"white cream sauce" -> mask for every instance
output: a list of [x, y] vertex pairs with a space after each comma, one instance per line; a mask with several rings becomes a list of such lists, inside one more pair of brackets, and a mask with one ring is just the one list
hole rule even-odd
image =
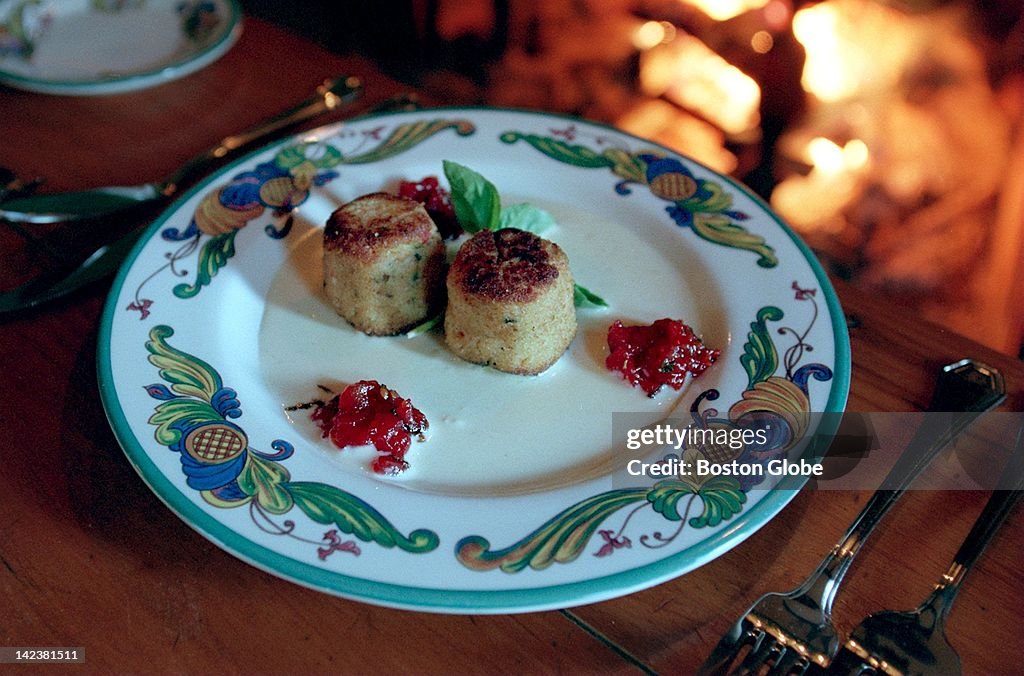
[[[259, 334], [260, 378], [283, 407], [322, 396], [317, 383], [339, 391], [347, 384], [363, 379], [378, 380], [412, 401], [430, 420], [427, 442], [414, 444], [407, 457], [411, 468], [398, 478], [378, 478], [416, 490], [456, 495], [524, 493], [569, 484], [609, 472], [615, 463], [612, 423], [614, 412], [640, 412], [647, 423], [663, 418], [683, 395], [668, 391], [651, 400], [605, 368], [607, 327], [618, 318], [627, 323], [647, 323], [666, 316], [687, 321], [711, 346], [726, 349], [729, 337], [721, 297], [679, 233], [660, 225], [638, 236], [636, 227], [618, 224], [613, 206], [605, 219], [595, 219], [593, 211], [575, 214], [558, 205], [543, 204], [562, 225], [544, 233], [567, 251], [576, 281], [606, 298], [610, 309], [578, 309], [579, 333], [566, 354], [548, 371], [538, 376], [515, 376], [462, 361], [447, 350], [440, 332], [415, 337], [370, 337], [360, 333], [335, 314], [321, 294], [321, 230], [308, 224], [288, 238], [294, 249], [271, 283]], [[338, 449], [322, 438], [304, 410], [290, 413], [297, 434], [344, 471], [374, 477], [368, 468], [373, 449]], [[714, 368], [698, 381], [700, 389], [714, 385]]]

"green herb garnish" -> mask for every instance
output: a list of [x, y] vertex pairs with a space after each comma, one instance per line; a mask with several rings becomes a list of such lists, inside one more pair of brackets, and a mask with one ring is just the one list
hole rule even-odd
[[545, 210], [526, 203], [517, 203], [501, 210], [497, 229], [515, 228], [533, 233], [538, 235], [556, 224], [553, 217]]
[[608, 307], [608, 303], [601, 297], [579, 284], [575, 284], [574, 289], [574, 305], [577, 307]]
[[506, 228], [517, 228], [538, 235], [555, 224], [554, 218], [545, 210], [526, 203], [518, 203], [502, 208], [497, 188], [490, 181], [474, 170], [452, 161], [444, 160], [443, 165], [445, 174], [449, 184], [452, 203], [456, 217], [465, 232], [473, 234], [482, 230], [498, 230]]
[[[476, 171], [453, 161], [443, 160], [444, 172], [449, 184], [452, 204], [456, 217], [464, 231], [471, 234], [484, 230], [494, 231], [506, 228], [516, 228], [538, 235], [556, 224], [550, 213], [545, 210], [526, 203], [518, 203], [502, 208], [498, 189], [487, 179]], [[577, 284], [574, 288], [574, 306], [579, 307], [608, 307], [608, 303], [598, 295]], [[421, 332], [406, 335], [419, 335]]]
[[456, 217], [465, 232], [472, 234], [484, 230], [496, 230], [499, 223], [501, 210], [499, 193], [493, 184], [477, 172], [455, 162], [443, 160], [444, 172], [449, 184], [452, 204]]
[[414, 338], [429, 332], [441, 323], [444, 317], [444, 312], [439, 312], [439, 313], [426, 319], [404, 333], [405, 336], [409, 338]]

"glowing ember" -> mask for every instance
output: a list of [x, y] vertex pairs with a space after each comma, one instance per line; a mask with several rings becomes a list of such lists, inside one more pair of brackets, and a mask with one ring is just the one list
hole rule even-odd
[[807, 144], [807, 156], [815, 170], [828, 174], [835, 174], [845, 172], [854, 172], [864, 166], [868, 159], [868, 150], [866, 144], [858, 139], [854, 139], [841, 146], [829, 139], [821, 137], [816, 137]]
[[768, 31], [761, 30], [756, 32], [751, 39], [751, 48], [756, 52], [760, 54], [767, 54], [774, 46], [774, 39]]

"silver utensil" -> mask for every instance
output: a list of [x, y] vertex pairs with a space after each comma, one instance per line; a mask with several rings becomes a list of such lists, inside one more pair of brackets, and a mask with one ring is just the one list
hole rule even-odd
[[[80, 288], [103, 278], [117, 270], [145, 229], [149, 219], [144, 219], [126, 232], [114, 236], [113, 240], [97, 246], [87, 255], [80, 256], [52, 272], [46, 273], [17, 287], [0, 293], [0, 317], [34, 308], [62, 297]], [[416, 95], [405, 93], [394, 96], [374, 105], [362, 113], [371, 114], [381, 112], [417, 110], [422, 107]], [[20, 223], [10, 225], [21, 230], [27, 237], [31, 236]], [[258, 144], [254, 139], [249, 145]], [[89, 251], [89, 246], [82, 251]]]
[[949, 567], [928, 597], [916, 609], [909, 611], [882, 611], [871, 615], [855, 628], [829, 669], [829, 673], [858, 674], [871, 670], [887, 674], [957, 674], [961, 672], [961, 660], [945, 635], [945, 622], [963, 581], [1024, 493], [1024, 427], [1018, 433], [1017, 442], [998, 486], [1012, 486], [1012, 490], [995, 490], [955, 555]]
[[110, 186], [81, 191], [35, 195], [0, 202], [0, 220], [18, 224], [41, 224], [64, 223], [117, 216], [144, 207], [166, 204], [186, 186], [209, 171], [211, 165], [222, 162], [226, 157], [253, 147], [278, 132], [324, 113], [335, 110], [359, 97], [363, 88], [360, 80], [353, 76], [344, 76], [322, 83], [312, 96], [293, 107], [243, 132], [226, 137], [214, 146], [190, 160], [171, 176], [159, 181], [133, 186]]
[[956, 411], [946, 425], [923, 424], [882, 483], [887, 488], [876, 491], [837, 544], [805, 582], [788, 593], [768, 593], [755, 602], [724, 635], [701, 669], [702, 673], [747, 673], [768, 670], [774, 673], [803, 673], [810, 665], [827, 666], [839, 650], [840, 639], [831, 619], [832, 605], [842, 580], [856, 556], [879, 522], [911, 483], [941, 450], [979, 416], [999, 404], [1005, 397], [1005, 387], [1000, 372], [981, 363], [966, 359], [943, 367], [928, 411]]
[[139, 227], [109, 243], [102, 245], [80, 263], [61, 276], [46, 274], [8, 291], [0, 292], [0, 317], [9, 314], [29, 309], [60, 298], [76, 290], [101, 279], [115, 271], [139, 238], [145, 228]]

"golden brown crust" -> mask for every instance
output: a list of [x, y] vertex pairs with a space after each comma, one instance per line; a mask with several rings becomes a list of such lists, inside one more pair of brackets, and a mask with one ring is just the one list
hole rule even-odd
[[447, 278], [448, 302], [445, 318], [445, 340], [450, 349], [462, 359], [514, 374], [538, 374], [554, 364], [572, 342], [577, 330], [573, 297], [573, 280], [567, 257], [560, 247], [533, 234], [517, 230], [478, 233], [461, 247]]
[[324, 289], [326, 298], [337, 313], [359, 330], [370, 335], [391, 335], [405, 331], [441, 309], [445, 295], [445, 246], [433, 222], [420, 203], [385, 193], [373, 193], [347, 203], [332, 214], [325, 228], [323, 242]]
[[339, 250], [363, 260], [371, 260], [398, 242], [428, 242], [437, 229], [422, 204], [410, 199], [386, 193], [371, 193], [351, 201], [334, 211], [328, 219], [324, 234], [324, 250]]
[[462, 245], [452, 265], [451, 275], [455, 283], [464, 293], [496, 301], [515, 303], [529, 302], [554, 283], [560, 275], [560, 269], [567, 269], [567, 258], [557, 245], [528, 232], [512, 228], [495, 231], [480, 231]]

